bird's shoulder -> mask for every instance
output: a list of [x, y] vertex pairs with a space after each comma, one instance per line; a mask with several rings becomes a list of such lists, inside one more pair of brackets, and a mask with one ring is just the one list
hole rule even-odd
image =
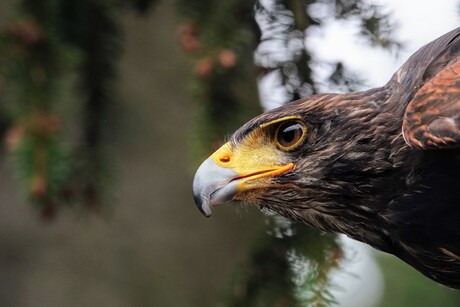
[[397, 86], [405, 109], [402, 128], [404, 139], [409, 146], [420, 149], [440, 149], [460, 147], [460, 27], [442, 36], [419, 50], [397, 71], [392, 79], [393, 86]]

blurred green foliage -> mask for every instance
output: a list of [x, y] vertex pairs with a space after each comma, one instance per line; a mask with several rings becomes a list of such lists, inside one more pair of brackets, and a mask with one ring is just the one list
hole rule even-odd
[[121, 45], [118, 15], [123, 8], [133, 8], [140, 12], [144, 12], [155, 3], [145, 0], [121, 1], [89, 0], [25, 0], [17, 2], [16, 17], [0, 32], [0, 51], [1, 83], [4, 89], [3, 102], [4, 130], [7, 148], [13, 155], [19, 181], [27, 199], [34, 204], [44, 218], [53, 218], [61, 205], [78, 204], [81, 209], [99, 211], [103, 203], [102, 199], [109, 176], [104, 140], [110, 132], [104, 130], [104, 125], [110, 118], [111, 107], [115, 104], [117, 95], [113, 87]]
[[227, 306], [314, 306], [333, 305], [336, 301], [330, 291], [329, 274], [333, 269], [337, 269], [343, 256], [340, 245], [336, 238], [302, 224], [293, 224], [271, 218], [267, 226], [268, 234], [262, 235], [256, 242], [247, 262], [235, 276], [227, 298]]
[[250, 1], [232, 0], [221, 2], [208, 0], [202, 1], [193, 1], [177, 0], [176, 5], [177, 9], [184, 19], [178, 29], [179, 41], [184, 52], [189, 55], [192, 63], [194, 76], [189, 85], [191, 98], [198, 110], [196, 123], [193, 135], [195, 155], [201, 158], [222, 143], [222, 137], [234, 130], [248, 118], [260, 112], [257, 95], [256, 72], [253, 63], [253, 52], [256, 46], [257, 38], [257, 29], [253, 16], [253, 9], [254, 3]]

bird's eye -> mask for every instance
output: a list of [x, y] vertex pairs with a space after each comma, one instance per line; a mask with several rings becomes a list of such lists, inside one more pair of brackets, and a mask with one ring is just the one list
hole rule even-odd
[[287, 151], [295, 149], [299, 145], [301, 144], [304, 139], [306, 135], [306, 130], [307, 130], [305, 125], [297, 121], [287, 121], [278, 126], [275, 137], [277, 145], [280, 149]]

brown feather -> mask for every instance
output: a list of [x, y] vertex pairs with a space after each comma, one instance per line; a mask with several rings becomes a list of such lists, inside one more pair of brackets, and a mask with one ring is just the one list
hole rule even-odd
[[416, 92], [414, 97], [409, 103], [406, 110], [403, 121], [403, 136], [408, 145], [412, 147], [421, 149], [450, 148], [460, 147], [460, 54], [460, 40], [458, 36], [446, 48], [452, 50], [449, 57], [444, 56], [443, 58], [450, 61], [446, 64], [442, 62], [436, 63], [427, 69], [428, 74], [432, 72], [436, 66], [439, 71], [430, 79]]

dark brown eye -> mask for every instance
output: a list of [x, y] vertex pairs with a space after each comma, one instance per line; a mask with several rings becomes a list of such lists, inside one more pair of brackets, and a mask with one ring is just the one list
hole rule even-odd
[[301, 143], [305, 137], [306, 133], [306, 129], [305, 125], [301, 124], [300, 122], [294, 121], [288, 121], [280, 125], [276, 131], [276, 141], [278, 146], [282, 149], [287, 151], [292, 150], [301, 144]]

